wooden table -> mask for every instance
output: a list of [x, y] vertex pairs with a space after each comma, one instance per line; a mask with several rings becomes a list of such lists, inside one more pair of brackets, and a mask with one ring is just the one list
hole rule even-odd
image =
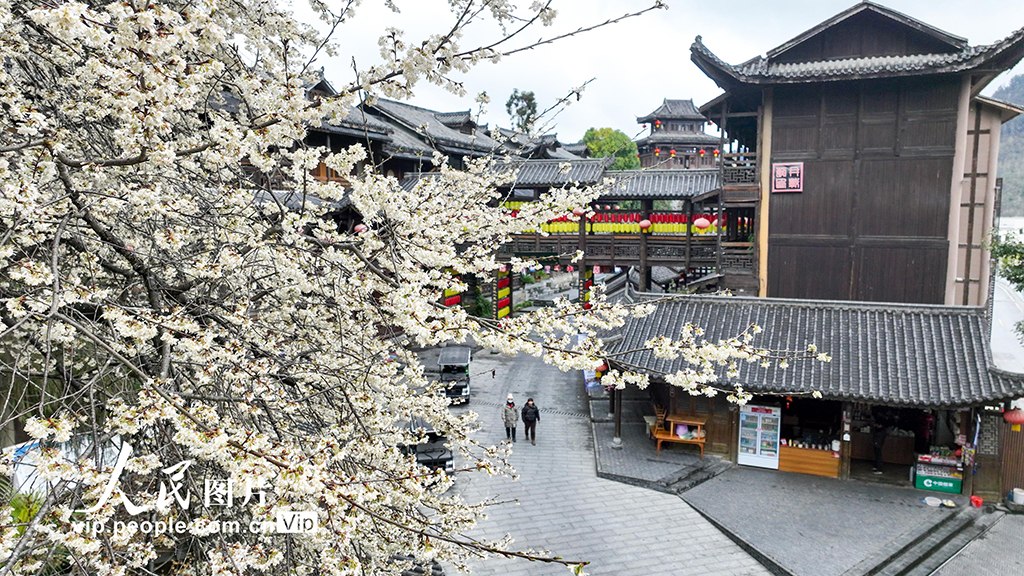
[[[661, 442], [670, 442], [695, 444], [699, 446], [701, 459], [703, 457], [703, 453], [705, 441], [704, 434], [704, 426], [706, 422], [706, 418], [677, 414], [666, 415], [664, 421], [668, 429], [662, 428], [654, 431], [657, 449], [660, 454]], [[694, 438], [684, 439], [675, 434], [675, 427], [681, 424], [691, 427], [691, 431], [695, 436]]]
[[674, 413], [665, 416], [665, 421], [668, 426], [668, 430], [674, 434], [677, 425], [686, 425], [689, 427], [697, 426], [697, 438], [703, 437], [703, 431], [706, 421], [706, 417], [696, 417], [696, 416]]

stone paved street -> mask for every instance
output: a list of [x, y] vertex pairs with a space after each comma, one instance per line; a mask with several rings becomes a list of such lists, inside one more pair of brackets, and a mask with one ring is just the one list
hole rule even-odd
[[[473, 354], [473, 399], [468, 408], [458, 407], [456, 411], [471, 409], [481, 415], [480, 439], [495, 443], [505, 438], [499, 408], [509, 391], [520, 408], [531, 395], [542, 410], [537, 447], [523, 441], [522, 423], [512, 460], [521, 477], [517, 482], [475, 474], [462, 474], [455, 488], [473, 502], [492, 496], [499, 501], [517, 501], [496, 506], [472, 536], [498, 539], [508, 532], [515, 537], [515, 548], [546, 549], [564, 558], [591, 560], [588, 572], [596, 576], [617, 576], [663, 574], [726, 575], [767, 574], [763, 567], [677, 497], [596, 477], [591, 428], [587, 415], [587, 400], [579, 373], [563, 373], [527, 356], [514, 359], [489, 354], [486, 350]], [[473, 574], [532, 575], [567, 574], [565, 567], [513, 560], [489, 559], [474, 566]]]

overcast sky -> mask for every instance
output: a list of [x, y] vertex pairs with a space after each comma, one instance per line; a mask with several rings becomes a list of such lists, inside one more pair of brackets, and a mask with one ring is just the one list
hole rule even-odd
[[[664, 98], [689, 99], [699, 105], [718, 95], [721, 90], [690, 61], [689, 45], [700, 34], [706, 46], [727, 62], [738, 63], [763, 53], [853, 5], [849, 0], [666, 0], [670, 7], [570, 39], [505, 58], [498, 64], [482, 64], [462, 78], [469, 94], [461, 99], [429, 84], [419, 84], [413, 104], [443, 111], [473, 109], [473, 95], [486, 90], [492, 101], [481, 122], [509, 126], [503, 105], [514, 88], [534, 91], [542, 109], [593, 77], [581, 100], [561, 112], [552, 128], [563, 142], [577, 142], [588, 127], [612, 126], [634, 137], [641, 129], [634, 119], [655, 109]], [[379, 60], [376, 38], [385, 27], [393, 26], [406, 31], [409, 42], [450, 27], [454, 19], [445, 0], [394, 0], [401, 12], [398, 16], [383, 6], [383, 0], [364, 0], [355, 19], [340, 31], [340, 55], [322, 62], [328, 79], [341, 86], [351, 79], [353, 57], [361, 68]], [[985, 3], [956, 0], [887, 0], [884, 5], [966, 39], [973, 45], [994, 43], [1024, 26], [1024, 1], [1000, 0]], [[653, 3], [646, 0], [554, 0], [559, 15], [551, 28], [537, 28], [530, 38], [553, 35], [635, 11]], [[487, 37], [494, 30], [480, 29], [470, 32], [464, 44]], [[987, 92], [1024, 70], [1020, 65], [1001, 76]], [[304, 10], [297, 8], [300, 19]]]

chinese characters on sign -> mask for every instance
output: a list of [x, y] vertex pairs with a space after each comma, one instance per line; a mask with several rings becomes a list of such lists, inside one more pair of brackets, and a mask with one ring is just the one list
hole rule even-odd
[[803, 162], [793, 162], [789, 163], [772, 163], [772, 193], [798, 192], [803, 192], [803, 186], [804, 166]]

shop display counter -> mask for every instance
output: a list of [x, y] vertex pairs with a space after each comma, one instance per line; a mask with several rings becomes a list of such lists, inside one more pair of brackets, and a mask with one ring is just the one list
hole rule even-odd
[[840, 461], [839, 453], [829, 450], [810, 448], [803, 448], [786, 445], [781, 445], [779, 456], [779, 470], [783, 471], [838, 478], [840, 474]]
[[958, 494], [962, 492], [963, 471], [961, 462], [952, 458], [943, 458], [930, 455], [918, 455], [915, 469], [915, 487], [919, 489]]

